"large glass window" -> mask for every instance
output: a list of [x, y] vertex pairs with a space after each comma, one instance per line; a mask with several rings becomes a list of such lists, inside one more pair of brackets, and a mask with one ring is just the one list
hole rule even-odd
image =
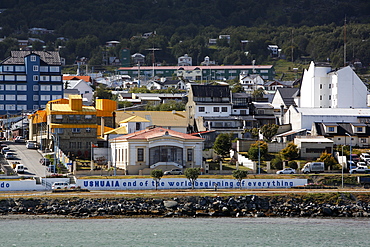
[[158, 147], [154, 147], [149, 149], [149, 154], [150, 158], [149, 159], [150, 165], [152, 165], [159, 162], [173, 162], [179, 164], [179, 165], [183, 165], [183, 149], [175, 146], [160, 146]]

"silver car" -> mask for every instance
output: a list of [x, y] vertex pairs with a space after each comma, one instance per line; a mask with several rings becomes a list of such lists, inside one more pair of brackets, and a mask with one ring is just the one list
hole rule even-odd
[[291, 168], [286, 168], [282, 170], [276, 172], [276, 174], [294, 174], [296, 173], [295, 169]]
[[183, 173], [181, 169], [173, 169], [169, 171], [165, 171], [164, 174], [165, 175], [182, 175]]

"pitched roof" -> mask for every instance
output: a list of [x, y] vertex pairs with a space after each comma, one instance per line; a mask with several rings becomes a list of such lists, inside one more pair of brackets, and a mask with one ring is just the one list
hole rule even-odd
[[211, 85], [198, 85], [192, 84], [191, 86], [194, 98], [195, 97], [215, 97], [213, 98], [219, 97], [223, 98], [226, 97], [230, 97], [230, 90], [229, 86]]
[[104, 133], [105, 135], [110, 134], [127, 134], [128, 132], [126, 126], [122, 126]]
[[294, 97], [296, 97], [299, 92], [299, 88], [278, 88], [277, 90], [280, 94], [283, 100], [285, 105], [288, 107], [291, 105], [296, 105], [295, 100], [294, 102]]
[[136, 122], [150, 122], [150, 121], [141, 117], [137, 116], [132, 116], [128, 118], [119, 122], [120, 123]]
[[183, 127], [187, 127], [188, 123], [187, 113], [183, 111], [128, 111], [116, 111], [116, 121], [119, 122], [133, 116], [138, 116], [145, 119], [150, 121], [150, 125], [160, 126], [165, 127], [163, 126]]
[[192, 140], [203, 141], [204, 139], [202, 138], [179, 132], [160, 127], [154, 127], [156, 128], [151, 128], [132, 133], [122, 136], [115, 138], [117, 140], [147, 140], [159, 137], [166, 136], [170, 136], [186, 140]]
[[24, 64], [25, 62], [24, 58], [29, 55], [32, 54], [38, 55], [42, 61], [49, 65], [55, 65], [60, 66], [61, 64], [61, 60], [58, 52], [54, 51], [11, 51], [11, 56], [5, 59], [1, 64]]
[[63, 80], [84, 80], [86, 82], [91, 82], [91, 77], [89, 76], [63, 76]]

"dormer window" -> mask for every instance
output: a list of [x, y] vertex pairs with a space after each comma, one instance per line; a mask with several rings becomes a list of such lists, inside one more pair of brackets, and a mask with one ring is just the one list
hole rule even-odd
[[34, 62], [36, 61], [36, 56], [34, 55], [33, 54], [30, 58], [31, 61]]
[[335, 128], [333, 127], [328, 127], [328, 132], [334, 132]]
[[357, 127], [356, 130], [358, 132], [363, 132], [363, 127]]

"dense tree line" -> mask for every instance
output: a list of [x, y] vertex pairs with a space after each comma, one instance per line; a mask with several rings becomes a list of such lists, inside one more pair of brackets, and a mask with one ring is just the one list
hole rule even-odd
[[[162, 64], [175, 64], [178, 56], [189, 54], [193, 59], [193, 64], [200, 64], [206, 55], [219, 64], [250, 64], [254, 59], [258, 65], [269, 61], [269, 54], [266, 48], [268, 44], [277, 44], [289, 60], [298, 61], [305, 57], [318, 61], [330, 60], [335, 66], [343, 66], [344, 18], [347, 18], [347, 61], [358, 59], [366, 66], [370, 63], [369, 39], [370, 29], [370, 2], [365, 0], [355, 0], [350, 2], [341, 0], [320, 1], [316, 0], [280, 0], [276, 1], [228, 0], [146, 0], [138, 1], [98, 0], [64, 1], [56, 0], [43, 1], [39, 0], [5, 0], [0, 2], [0, 9], [7, 9], [0, 14], [0, 37], [9, 37], [0, 43], [0, 59], [4, 58], [17, 46], [12, 38], [25, 39], [29, 37], [28, 28], [39, 27], [55, 30], [53, 34], [35, 35], [30, 36], [44, 40], [46, 49], [52, 50], [62, 46], [61, 55], [67, 59], [67, 63], [72, 63], [78, 57], [88, 57], [90, 65], [100, 65], [104, 54], [111, 56], [119, 56], [119, 51], [123, 48], [129, 48], [132, 53], [138, 52], [146, 55], [146, 64], [151, 65], [154, 59]], [[220, 40], [213, 46], [208, 45], [209, 39], [214, 39], [222, 34], [230, 35], [230, 41]], [[117, 39], [121, 42], [118, 47], [107, 49], [103, 48], [104, 42]], [[156, 35], [145, 39], [139, 37], [144, 33], [156, 31]], [[149, 48], [159, 48], [154, 57]], [[37, 42], [33, 49], [43, 49]], [[56, 39], [64, 36], [67, 40]], [[247, 39], [246, 43], [240, 42]]]

